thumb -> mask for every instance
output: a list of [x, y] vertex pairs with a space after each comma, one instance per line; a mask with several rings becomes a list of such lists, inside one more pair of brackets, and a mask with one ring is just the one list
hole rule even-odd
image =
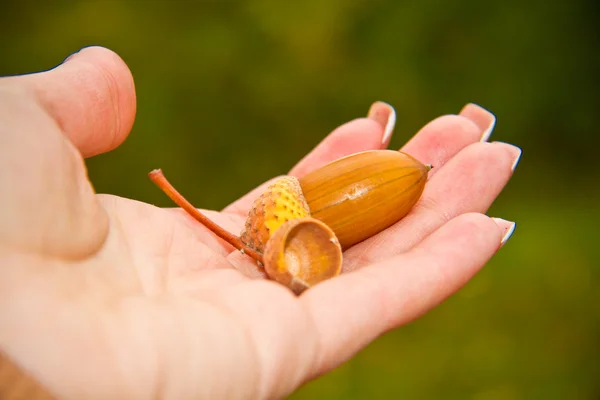
[[126, 138], [133, 122], [135, 103], [132, 79], [126, 66], [113, 52], [99, 48], [88, 48], [73, 56], [60, 66], [50, 71], [34, 74], [0, 79], [0, 186], [4, 189], [0, 200], [0, 248], [39, 253], [65, 259], [76, 259], [86, 257], [96, 252], [103, 244], [108, 233], [108, 219], [105, 211], [99, 204], [88, 180], [82, 156], [97, 154], [115, 147]]
[[59, 66], [49, 71], [7, 78], [0, 81], [4, 85], [14, 85], [29, 92], [56, 122], [62, 131], [85, 158], [109, 151], [115, 148], [125, 140], [133, 125], [136, 109], [136, 98], [133, 79], [130, 71], [124, 62], [116, 53], [101, 47], [87, 47], [69, 57]]

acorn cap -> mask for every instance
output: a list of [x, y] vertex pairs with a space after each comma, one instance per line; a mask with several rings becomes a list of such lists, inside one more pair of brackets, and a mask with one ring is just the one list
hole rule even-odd
[[286, 176], [278, 179], [272, 184], [255, 200], [246, 220], [245, 228], [240, 237], [243, 243], [259, 252], [263, 253], [267, 242], [272, 235], [285, 223], [290, 220], [310, 216], [310, 211], [297, 178], [290, 176]]
[[285, 223], [271, 236], [266, 245], [263, 258], [265, 270], [270, 278], [290, 288], [294, 293], [298, 294], [320, 282], [338, 275], [341, 271], [342, 263], [342, 249], [333, 231], [321, 221], [309, 217], [307, 218], [294, 219]]

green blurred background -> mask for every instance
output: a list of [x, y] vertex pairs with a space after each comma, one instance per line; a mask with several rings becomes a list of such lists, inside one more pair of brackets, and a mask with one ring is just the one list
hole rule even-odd
[[132, 135], [118, 150], [89, 160], [90, 175], [97, 190], [171, 207], [170, 201], [146, 178], [147, 171], [161, 166], [177, 187], [199, 207], [219, 209], [271, 176], [284, 173], [338, 124], [365, 115], [372, 101], [383, 100], [395, 105], [399, 119], [391, 147], [398, 148], [429, 120], [446, 113], [457, 113], [466, 102], [476, 102], [492, 110], [499, 119], [492, 139], [516, 143], [524, 149], [523, 158], [512, 181], [490, 210], [490, 214], [517, 221], [518, 227], [511, 241], [463, 291], [418, 321], [381, 338], [335, 372], [303, 387], [291, 398], [364, 399], [376, 396], [412, 399], [600, 399], [600, 253], [596, 232], [600, 215], [597, 156], [600, 139], [596, 127], [600, 63], [597, 1], [521, 1], [483, 2], [471, 0], [406, 2], [381, 0], [280, 2], [96, 0], [3, 2], [0, 8], [0, 76], [50, 69], [79, 48], [95, 44], [111, 48], [124, 58], [135, 75], [139, 109]]

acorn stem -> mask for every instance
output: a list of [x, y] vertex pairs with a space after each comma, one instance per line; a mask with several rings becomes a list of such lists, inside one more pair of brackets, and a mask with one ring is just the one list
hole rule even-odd
[[233, 234], [227, 231], [212, 221], [197, 209], [174, 188], [164, 175], [161, 169], [155, 169], [149, 173], [150, 179], [173, 201], [199, 222], [205, 226], [216, 235], [243, 253], [246, 254], [258, 262], [263, 263], [263, 258], [261, 254], [246, 245], [242, 242], [240, 237]]

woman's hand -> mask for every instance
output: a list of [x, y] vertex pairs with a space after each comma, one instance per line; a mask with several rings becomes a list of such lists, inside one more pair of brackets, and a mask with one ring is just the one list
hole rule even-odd
[[[512, 145], [486, 142], [495, 120], [493, 115], [476, 105], [467, 105], [459, 115], [443, 116], [426, 125], [402, 149], [418, 159], [435, 165], [421, 200], [408, 216], [388, 229], [344, 252], [344, 274], [320, 284], [296, 298], [287, 288], [268, 280], [256, 265], [178, 209], [165, 209], [115, 196], [95, 194], [87, 178], [83, 158], [115, 149], [127, 136], [135, 116], [135, 96], [132, 75], [118, 56], [103, 48], [86, 48], [52, 71], [0, 79], [0, 221], [0, 346], [3, 354], [59, 398], [163, 398], [167, 399], [200, 398], [256, 399], [284, 397], [303, 383], [340, 365], [381, 334], [417, 318], [460, 288], [491, 258], [511, 232], [515, 224], [483, 215], [509, 180], [521, 151]], [[336, 129], [290, 172], [299, 176], [341, 156], [364, 150], [386, 148], [393, 125], [386, 104], [374, 104], [369, 118], [356, 119]], [[240, 232], [249, 206], [259, 191], [254, 191], [220, 212], [206, 212], [212, 219], [232, 232]]]

